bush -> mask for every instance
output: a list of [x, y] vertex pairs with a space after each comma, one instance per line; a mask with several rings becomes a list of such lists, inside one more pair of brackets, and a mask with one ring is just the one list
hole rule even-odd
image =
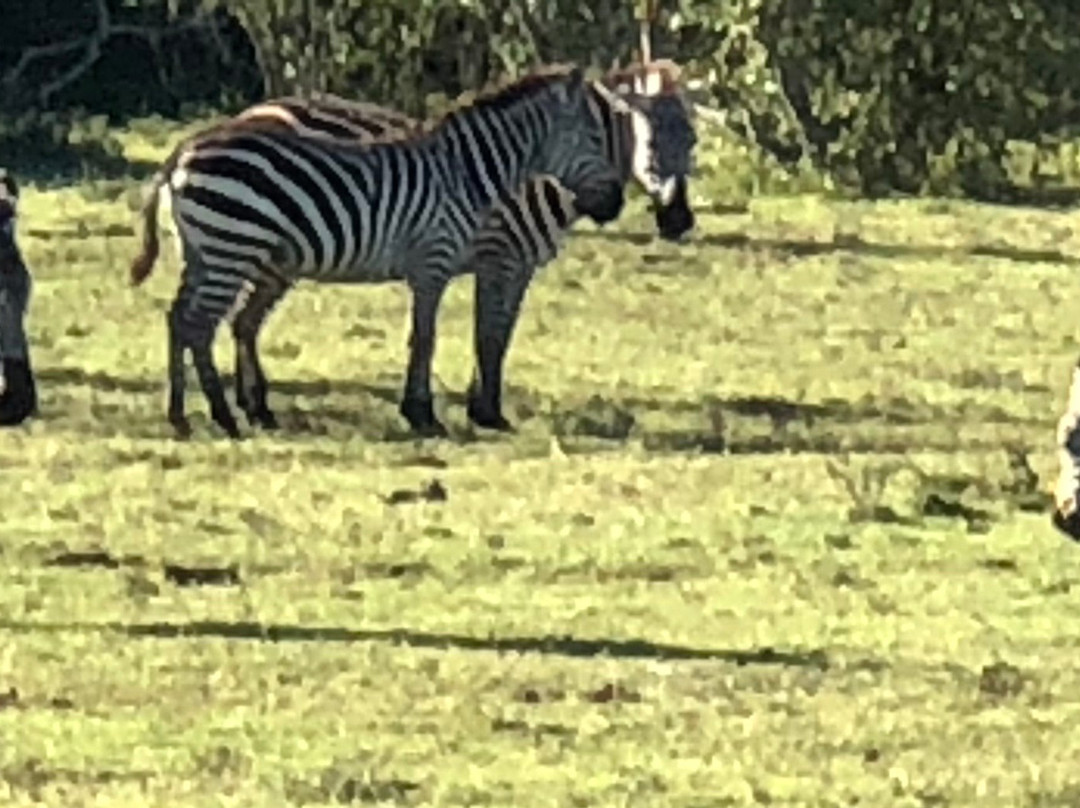
[[838, 182], [874, 196], [888, 191], [947, 193], [959, 191], [980, 198], [1004, 198], [1013, 192], [1005, 166], [1010, 140], [1049, 141], [1071, 135], [1078, 113], [1076, 90], [1080, 73], [1080, 7], [1055, 0], [805, 0], [739, 0], [722, 4], [727, 14], [710, 14], [704, 4], [683, 1], [684, 14], [675, 23], [709, 29], [724, 42], [716, 51], [699, 55], [714, 97], [730, 115], [733, 125], [751, 131], [761, 146], [792, 167], [805, 158], [830, 172]]
[[[1018, 199], [1016, 165], [1027, 162], [1034, 184], [1075, 175], [1075, 166], [1045, 167], [1047, 153], [1073, 160], [1080, 76], [1080, 4], [1056, 0], [659, 0], [653, 31], [654, 52], [682, 62], [729, 130], [751, 141], [794, 176], [827, 174], [837, 186], [862, 193], [961, 193], [983, 199]], [[256, 97], [314, 89], [390, 104], [413, 114], [427, 114], [443, 100], [539, 62], [573, 61], [600, 69], [631, 60], [638, 42], [634, 0], [232, 0], [106, 0], [114, 22], [164, 30], [209, 9], [214, 24], [169, 37], [120, 35], [109, 38], [95, 67], [50, 100], [56, 110], [79, 106], [101, 113], [158, 111], [174, 115], [185, 101], [216, 100], [234, 108]], [[10, 111], [34, 96], [34, 84], [63, 73], [73, 55], [61, 55], [5, 83], [23, 45], [62, 41], [94, 27], [86, 5], [46, 0], [21, 4], [0, 33], [0, 90]], [[1042, 148], [1039, 159], [1017, 158], [1017, 140]], [[130, 81], [131, 64], [141, 65], [138, 82]], [[250, 75], [261, 76], [262, 90], [251, 88]]]

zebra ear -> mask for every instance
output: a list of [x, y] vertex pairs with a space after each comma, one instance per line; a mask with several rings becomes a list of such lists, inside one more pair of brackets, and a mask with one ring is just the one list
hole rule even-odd
[[565, 81], [559, 81], [552, 87], [560, 103], [574, 105], [581, 103], [584, 99], [585, 87], [584, 72], [579, 66], [575, 66], [566, 74]]
[[583, 69], [579, 66], [575, 66], [569, 73], [568, 86], [569, 93], [573, 95], [579, 93], [583, 89], [585, 80]]
[[617, 113], [622, 114], [630, 114], [636, 110], [632, 104], [616, 92], [611, 90], [601, 82], [594, 82], [591, 89], [610, 107]]

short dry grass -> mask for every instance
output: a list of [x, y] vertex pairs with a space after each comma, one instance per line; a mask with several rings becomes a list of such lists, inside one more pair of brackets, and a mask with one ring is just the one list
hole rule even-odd
[[[143, 289], [125, 287], [138, 192], [123, 182], [26, 193], [20, 235], [37, 280], [31, 324], [42, 403], [38, 420], [0, 436], [0, 802], [6, 805], [115, 805], [708, 806], [734, 805], [1071, 806], [1080, 801], [1080, 554], [1049, 527], [1047, 492], [1054, 469], [1053, 430], [1076, 352], [1076, 241], [1070, 216], [946, 203], [829, 203], [813, 197], [756, 200], [743, 214], [711, 211], [702, 183], [697, 243], [681, 249], [653, 242], [639, 206], [616, 228], [582, 231], [532, 288], [508, 366], [507, 410], [521, 432], [498, 437], [468, 428], [460, 395], [470, 373], [471, 280], [454, 285], [443, 309], [437, 365], [439, 408], [453, 435], [446, 441], [413, 442], [395, 410], [405, 354], [406, 295], [401, 288], [302, 288], [271, 318], [263, 344], [282, 432], [232, 445], [209, 424], [200, 395], [189, 398], [197, 438], [176, 444], [164, 420], [164, 312], [177, 282], [172, 254]], [[223, 332], [217, 348], [222, 368], [231, 370], [231, 343]]]

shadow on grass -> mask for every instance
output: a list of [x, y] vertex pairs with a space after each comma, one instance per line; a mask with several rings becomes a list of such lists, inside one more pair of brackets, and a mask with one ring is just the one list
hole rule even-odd
[[806, 651], [781, 651], [767, 647], [746, 650], [732, 649], [703, 649], [638, 640], [589, 640], [570, 637], [475, 637], [464, 635], [418, 632], [405, 629], [373, 630], [264, 624], [249, 622], [196, 621], [184, 623], [27, 623], [0, 621], [0, 630], [26, 634], [81, 632], [115, 633], [138, 639], [221, 639], [274, 642], [366, 643], [378, 642], [424, 649], [526, 653], [577, 658], [605, 656], [615, 659], [644, 659], [721, 661], [737, 665], [770, 665], [828, 670], [830, 661], [822, 649]]
[[[907, 451], [911, 446], [911, 429], [966, 424], [1026, 425], [1030, 423], [995, 406], [966, 402], [947, 411], [927, 403], [902, 399], [831, 399], [807, 404], [769, 396], [677, 398], [650, 398], [642, 396], [575, 397], [557, 401], [529, 389], [511, 386], [507, 396], [509, 418], [523, 427], [529, 421], [547, 422], [548, 430], [563, 440], [565, 451], [590, 450], [598, 440], [614, 446], [635, 437], [650, 451], [755, 454], [798, 452], [829, 454], [848, 452], [891, 453]], [[349, 433], [373, 442], [396, 443], [416, 440], [396, 411], [401, 391], [396, 382], [351, 379], [271, 380], [271, 401], [282, 427], [274, 435], [279, 439]], [[64, 412], [69, 406], [85, 409], [78, 391], [127, 394], [145, 399], [145, 406], [97, 400], [90, 405], [91, 427], [139, 437], [164, 437], [172, 434], [164, 418], [164, 379], [125, 377], [62, 366], [39, 369], [39, 385], [45, 393], [39, 419], [62, 427], [71, 418]], [[457, 390], [437, 393], [437, 406], [448, 419], [452, 442], [467, 443], [476, 439], [475, 429], [453, 425], [462, 420], [466, 396]], [[205, 420], [198, 384], [189, 384], [189, 409], [196, 432], [217, 433]], [[920, 434], [921, 449], [956, 449], [952, 432], [939, 430], [933, 435]], [[233, 400], [231, 377], [223, 375], [229, 398]], [[642, 421], [659, 413], [661, 421]]]
[[6, 166], [16, 174], [20, 182], [32, 182], [48, 189], [80, 184], [89, 179], [146, 181], [160, 168], [160, 163], [144, 160], [129, 160], [118, 153], [118, 147], [111, 148], [99, 140], [88, 140], [77, 143], [42, 143], [42, 138], [28, 138], [13, 140], [0, 138], [0, 165]]
[[[754, 249], [771, 251], [793, 258], [801, 258], [841, 253], [850, 253], [891, 259], [908, 258], [938, 258], [949, 256], [960, 258], [989, 257], [1020, 263], [1057, 263], [1069, 265], [1080, 265], [1080, 257], [1067, 255], [1056, 249], [1025, 249], [1017, 247], [990, 245], [975, 245], [968, 247], [956, 247], [934, 244], [892, 244], [867, 241], [857, 236], [851, 236], [828, 242], [804, 240], [754, 237], [741, 233], [704, 233], [692, 236], [687, 245], [744, 250]], [[651, 233], [616, 231], [579, 232], [575, 237], [643, 246], [652, 243], [656, 237]]]
[[136, 394], [149, 394], [164, 391], [164, 379], [136, 378], [127, 378], [100, 372], [88, 372], [81, 368], [61, 366], [57, 367], [43, 367], [35, 370], [39, 383], [62, 388], [87, 388], [96, 392], [112, 393], [117, 392]]
[[[850, 423], [870, 419], [879, 419], [896, 424], [921, 424], [927, 417], [917, 406], [905, 401], [895, 401], [888, 404], [833, 399], [818, 403], [803, 403], [770, 396], [752, 396], [723, 399], [713, 398], [663, 400], [634, 396], [604, 399], [614, 407], [643, 410], [661, 410], [674, 414], [700, 412], [704, 408], [716, 406], [733, 414], [751, 417], [767, 417], [780, 426], [799, 419], [811, 425], [818, 420], [830, 420]], [[69, 366], [40, 367], [36, 372], [40, 384], [66, 388], [87, 388], [96, 392], [147, 395], [164, 393], [166, 379], [115, 376], [104, 372], [88, 372], [81, 368]], [[398, 385], [354, 379], [283, 379], [270, 379], [271, 396], [317, 398], [362, 395], [396, 406], [400, 399], [402, 389]], [[454, 407], [466, 404], [465, 393], [458, 391], [440, 391], [437, 396]], [[508, 391], [511, 395], [532, 400], [534, 404], [541, 405], [541, 395], [524, 388], [511, 386]], [[230, 374], [221, 374], [227, 390], [232, 391], [233, 380]], [[197, 391], [197, 385], [189, 383], [189, 392]], [[284, 410], [288, 410], [294, 402], [285, 402]]]
[[[99, 371], [89, 372], [76, 366], [51, 366], [36, 369], [36, 376], [41, 383], [64, 388], [85, 388], [102, 393], [156, 394], [165, 392], [166, 382], [164, 374], [159, 378], [145, 377], [122, 377]], [[312, 380], [284, 379], [279, 380], [271, 378], [269, 382], [272, 395], [276, 393], [288, 397], [323, 397], [333, 395], [365, 395], [397, 405], [401, 389], [387, 385], [353, 379], [316, 379]], [[453, 404], [464, 402], [464, 394], [448, 393], [447, 397]], [[232, 390], [233, 376], [222, 372], [221, 377], [228, 391]], [[198, 390], [197, 384], [188, 376], [189, 392]]]

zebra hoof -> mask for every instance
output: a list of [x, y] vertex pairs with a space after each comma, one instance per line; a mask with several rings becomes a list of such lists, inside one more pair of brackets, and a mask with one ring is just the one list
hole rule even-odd
[[219, 410], [212, 410], [211, 415], [212, 420], [225, 432], [228, 437], [234, 440], [241, 440], [241, 434], [237, 423], [231, 412]]
[[1080, 541], [1080, 511], [1074, 510], [1067, 514], [1063, 513], [1060, 509], [1055, 508], [1052, 517], [1052, 522], [1055, 528], [1056, 528], [1074, 541]]
[[257, 416], [259, 425], [263, 430], [270, 431], [275, 431], [279, 429], [279, 424], [274, 414], [269, 410], [265, 410]]
[[243, 440], [243, 436], [240, 431], [237, 424], [236, 426], [235, 422], [232, 426], [226, 426], [222, 425], [222, 429], [230, 440], [238, 442]]
[[273, 412], [267, 409], [252, 411], [244, 410], [247, 421], [250, 426], [254, 428], [260, 428], [267, 431], [274, 431], [279, 429], [279, 424]]
[[516, 431], [515, 427], [497, 410], [492, 410], [470, 402], [467, 409], [467, 414], [471, 422], [478, 427], [506, 433], [512, 433]]
[[177, 440], [186, 441], [190, 439], [192, 435], [192, 431], [190, 423], [186, 417], [182, 415], [178, 415], [170, 414], [168, 419], [174, 431], [174, 435]]
[[427, 438], [435, 438], [440, 439], [448, 437], [449, 433], [445, 426], [437, 419], [432, 422], [418, 427], [413, 427], [413, 431], [420, 437]]
[[445, 427], [435, 416], [432, 399], [419, 399], [406, 397], [402, 401], [399, 411], [409, 424], [413, 432], [423, 437], [445, 437], [449, 434]]

